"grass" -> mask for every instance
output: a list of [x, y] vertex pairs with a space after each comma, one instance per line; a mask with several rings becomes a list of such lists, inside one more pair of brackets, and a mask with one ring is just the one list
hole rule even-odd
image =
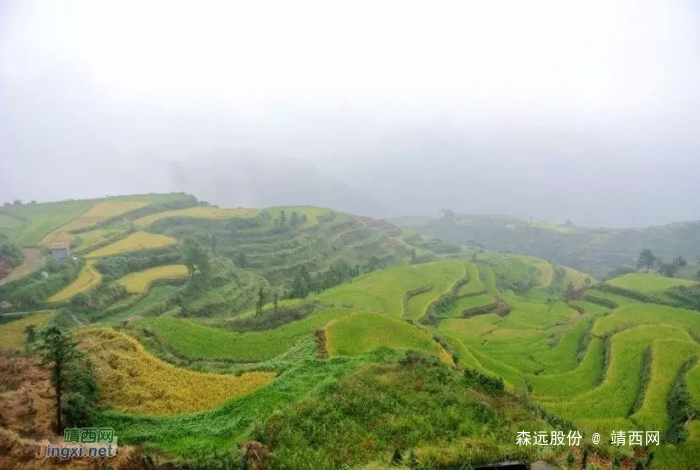
[[89, 291], [98, 285], [101, 281], [102, 277], [100, 273], [94, 268], [95, 260], [88, 260], [80, 272], [76, 280], [60, 291], [52, 296], [47, 301], [50, 303], [61, 303], [69, 301], [74, 296], [79, 293], [84, 293]]
[[259, 214], [259, 210], [255, 209], [247, 209], [243, 208], [231, 209], [222, 209], [213, 207], [201, 206], [184, 209], [161, 212], [136, 219], [133, 223], [138, 227], [146, 227], [160, 220], [168, 218], [193, 218], [216, 219], [225, 219], [237, 217], [253, 217]]
[[325, 328], [328, 353], [331, 356], [345, 355], [354, 356], [382, 347], [398, 349], [410, 349], [434, 354], [447, 363], [452, 363], [450, 356], [440, 345], [433, 340], [431, 335], [424, 330], [405, 321], [379, 314], [362, 312], [348, 315], [330, 322]]
[[0, 325], [0, 349], [18, 349], [24, 346], [26, 339], [26, 335], [25, 328], [31, 325], [38, 328], [55, 315], [53, 311], [42, 311], [25, 316]]
[[231, 398], [245, 395], [267, 384], [276, 376], [272, 372], [252, 372], [238, 376], [222, 375], [198, 372], [176, 367], [152, 356], [135, 340], [126, 334], [103, 328], [92, 328], [79, 331], [78, 337], [81, 342], [80, 347], [90, 358], [98, 384], [102, 400], [119, 411], [150, 415], [173, 415], [193, 412], [216, 407]]
[[264, 361], [280, 355], [294, 346], [299, 340], [325, 325], [332, 320], [350, 314], [352, 310], [344, 308], [329, 308], [318, 312], [304, 319], [290, 323], [273, 330], [239, 333], [206, 326], [184, 319], [161, 317], [147, 318], [133, 322], [133, 328], [145, 329], [159, 337], [167, 346], [180, 356], [192, 359], [226, 359], [242, 362], [255, 362]]
[[42, 244], [47, 244], [60, 241], [72, 241], [75, 236], [70, 232], [90, 227], [111, 218], [145, 206], [149, 204], [148, 202], [130, 201], [104, 201], [96, 204], [83, 214], [49, 234], [42, 240]]
[[152, 283], [158, 280], [162, 280], [177, 279], [189, 276], [188, 268], [183, 265], [167, 265], [147, 269], [142, 271], [131, 273], [119, 279], [118, 282], [120, 285], [124, 286], [127, 292], [135, 294], [146, 293]]
[[136, 232], [129, 235], [125, 238], [107, 246], [91, 252], [85, 256], [89, 258], [98, 258], [117, 255], [122, 253], [161, 248], [175, 244], [176, 240], [170, 237], [158, 234], [154, 234], [145, 232]]
[[[324, 393], [313, 394], [271, 418], [259, 431], [261, 441], [271, 447], [271, 468], [304, 468], [325, 469], [348, 468], [391, 468], [391, 456], [397, 448], [405, 459], [413, 452], [418, 460], [414, 468], [463, 468], [464, 462], [478, 464], [495, 461], [507, 455], [514, 459], [536, 460], [539, 450], [532, 446], [516, 446], [514, 437], [520, 429], [552, 430], [551, 426], [528, 410], [510, 395], [493, 395], [466, 385], [462, 375], [438, 364], [404, 362], [399, 364], [379, 364], [366, 366], [328, 386]], [[540, 458], [553, 458], [564, 449], [551, 448], [542, 452]], [[396, 468], [408, 468], [396, 463]]]

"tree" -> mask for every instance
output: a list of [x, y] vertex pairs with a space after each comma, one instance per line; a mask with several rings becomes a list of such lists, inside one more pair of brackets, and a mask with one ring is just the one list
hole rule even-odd
[[291, 215], [290, 222], [291, 226], [295, 228], [299, 226], [301, 222], [299, 216], [295, 210]]
[[291, 298], [306, 298], [311, 290], [312, 282], [311, 276], [306, 266], [302, 266], [297, 274], [294, 278], [292, 284], [292, 289], [290, 295]]
[[415, 264], [417, 260], [417, 256], [415, 248], [412, 248], [411, 251], [411, 264]]
[[656, 256], [653, 253], [650, 249], [643, 249], [640, 253], [637, 264], [637, 268], [646, 268], [647, 272], [654, 266], [657, 260]]
[[266, 302], [265, 300], [265, 296], [264, 287], [260, 286], [258, 293], [258, 299], [256, 305], [256, 314], [258, 314], [262, 313], [262, 311]]
[[442, 220], [446, 221], [450, 221], [454, 219], [455, 213], [450, 209], [443, 209], [443, 211]]
[[675, 264], [671, 263], [662, 263], [659, 269], [659, 273], [667, 277], [675, 277], [675, 276], [677, 272], [678, 268]]
[[279, 295], [277, 291], [278, 290], [275, 290], [273, 299], [274, 307], [274, 311], [278, 313], [278, 309]]
[[284, 230], [285, 227], [287, 222], [287, 218], [286, 214], [284, 210], [282, 210], [280, 214], [279, 221], [280, 227]]
[[234, 260], [235, 264], [239, 267], [244, 268], [246, 265], [247, 261], [245, 252], [241, 251], [240, 251], [236, 253]]
[[677, 255], [673, 260], [672, 264], [677, 267], [680, 268], [687, 266], [687, 260], [681, 255]]
[[56, 412], [57, 432], [60, 434], [63, 429], [62, 410], [63, 412], [63, 398], [64, 388], [67, 381], [67, 375], [70, 368], [82, 355], [77, 348], [77, 343], [72, 340], [69, 334], [64, 332], [55, 325], [44, 330], [41, 335], [42, 342], [37, 349], [41, 355], [42, 359], [39, 365], [43, 367], [49, 366], [51, 370], [51, 382], [55, 392], [56, 402]]
[[209, 257], [205, 249], [195, 240], [191, 238], [188, 238], [184, 240], [182, 247], [183, 263], [187, 268], [191, 278], [194, 278], [195, 272], [199, 271], [202, 275], [206, 276], [210, 273], [211, 267], [209, 261]]
[[592, 281], [590, 277], [586, 277], [585, 281], [584, 282], [584, 287], [588, 289], [592, 285]]
[[30, 324], [25, 327], [24, 331], [26, 335], [26, 341], [28, 345], [33, 344], [36, 340], [36, 329], [35, 325]]

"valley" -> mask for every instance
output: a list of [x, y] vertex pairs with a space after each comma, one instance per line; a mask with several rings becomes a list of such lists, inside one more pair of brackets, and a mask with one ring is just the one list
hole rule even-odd
[[[399, 225], [318, 207], [217, 208], [184, 194], [149, 195], [0, 207], [0, 234], [17, 248], [42, 253], [42, 263], [18, 263], [20, 271], [0, 285], [0, 350], [5, 361], [21, 368], [36, 368], [43, 332], [55, 327], [72, 335], [96, 385], [97, 406], [86, 405], [87, 425], [114, 427], [131, 460], [115, 462], [116, 468], [149, 468], [165, 463], [184, 468], [468, 468], [502, 460], [547, 461], [562, 468], [690, 468], [700, 460], [700, 307], [696, 302], [700, 282], [689, 276], [670, 277], [642, 269], [607, 277], [608, 271], [637, 262], [631, 251], [647, 247], [644, 237], [608, 258], [612, 244], [575, 227], [544, 224], [472, 230], [462, 218]], [[1, 421], [0, 450], [14, 437], [40, 440], [51, 422], [44, 373], [31, 377], [43, 398], [28, 396], [13, 419]], [[580, 432], [586, 445], [517, 446], [518, 431]], [[619, 446], [610, 444], [611, 431], [660, 431], [661, 445]], [[692, 262], [680, 271], [691, 273], [697, 245], [673, 237], [668, 244], [653, 248], [660, 253], [686, 254]], [[2, 381], [0, 411], [15, 407], [28, 382]], [[586, 255], [556, 253], [575, 236], [585, 240]], [[58, 259], [52, 247], [57, 241], [69, 244], [70, 256]], [[31, 459], [18, 456], [14, 468], [33, 468]], [[514, 246], [519, 231], [535, 233]], [[590, 441], [594, 432], [604, 436], [598, 445]]]

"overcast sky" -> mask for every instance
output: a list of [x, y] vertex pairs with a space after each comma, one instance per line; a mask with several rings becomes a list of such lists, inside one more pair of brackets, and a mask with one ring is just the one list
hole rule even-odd
[[[222, 173], [235, 173], [237, 158], [256, 158], [263, 165], [307, 167], [366, 196], [392, 215], [415, 213], [437, 214], [442, 207], [474, 212], [496, 212], [561, 221], [569, 218], [582, 225], [632, 226], [700, 218], [700, 4], [691, 0], [412, 1], [408, 0], [296, 1], [0, 0], [0, 201], [17, 198], [42, 200], [183, 189], [229, 204], [274, 200], [276, 183], [265, 199], [233, 191], [227, 199]], [[321, 188], [315, 201], [308, 191], [277, 194], [293, 203], [324, 203], [328, 188]], [[219, 174], [216, 193], [206, 175]], [[190, 169], [187, 182], [181, 176], [183, 166]]]

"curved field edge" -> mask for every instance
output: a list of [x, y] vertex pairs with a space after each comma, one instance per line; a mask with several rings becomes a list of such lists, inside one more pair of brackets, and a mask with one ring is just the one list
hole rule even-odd
[[99, 387], [101, 400], [117, 410], [149, 415], [174, 415], [214, 408], [232, 398], [246, 395], [274, 380], [275, 374], [270, 372], [249, 372], [238, 376], [198, 372], [177, 367], [153, 356], [137, 341], [124, 333], [105, 328], [89, 328], [78, 331], [77, 337], [80, 341], [80, 347], [90, 359]]
[[445, 363], [452, 365], [453, 361], [449, 354], [441, 345], [434, 341], [430, 333], [405, 321], [379, 314], [359, 312], [331, 321], [325, 328], [327, 349], [329, 356], [354, 356], [368, 352], [381, 347], [403, 350], [415, 350], [437, 355]]
[[135, 232], [130, 234], [126, 237], [114, 243], [90, 252], [85, 255], [88, 258], [98, 258], [139, 251], [160, 248], [176, 244], [176, 239], [163, 235], [144, 232]]
[[183, 265], [164, 265], [128, 274], [116, 281], [125, 288], [128, 293], [137, 294], [142, 294], [146, 293], [154, 282], [161, 280], [169, 280], [187, 277], [189, 274], [187, 267]]
[[223, 209], [212, 207], [197, 206], [189, 208], [156, 213], [139, 218], [133, 221], [133, 224], [138, 227], [145, 227], [163, 219], [172, 218], [187, 218], [220, 219], [224, 219], [240, 217], [244, 218], [255, 217], [261, 212], [257, 209], [248, 209], [244, 208], [232, 209]]
[[27, 337], [26, 328], [31, 325], [37, 329], [43, 325], [54, 316], [54, 311], [47, 310], [26, 315], [10, 321], [7, 323], [0, 324], [0, 349], [17, 349], [24, 346]]
[[153, 445], [160, 449], [186, 458], [194, 453], [213, 455], [218, 449], [231, 448], [249, 436], [253, 426], [260, 417], [268, 416], [311, 394], [318, 392], [339, 378], [356, 370], [361, 366], [370, 363], [395, 361], [403, 356], [393, 351], [379, 350], [369, 354], [353, 358], [339, 357], [326, 360], [308, 358], [300, 360], [284, 371], [267, 385], [245, 396], [229, 400], [217, 409], [197, 413], [170, 417], [144, 416], [109, 411], [100, 413], [98, 420], [101, 426], [110, 426], [120, 430], [120, 439], [129, 444]]
[[79, 273], [77, 278], [73, 282], [57, 293], [47, 299], [48, 302], [57, 304], [66, 302], [70, 300], [76, 295], [80, 293], [85, 293], [96, 287], [102, 281], [102, 276], [95, 268], [96, 260], [88, 260]]

